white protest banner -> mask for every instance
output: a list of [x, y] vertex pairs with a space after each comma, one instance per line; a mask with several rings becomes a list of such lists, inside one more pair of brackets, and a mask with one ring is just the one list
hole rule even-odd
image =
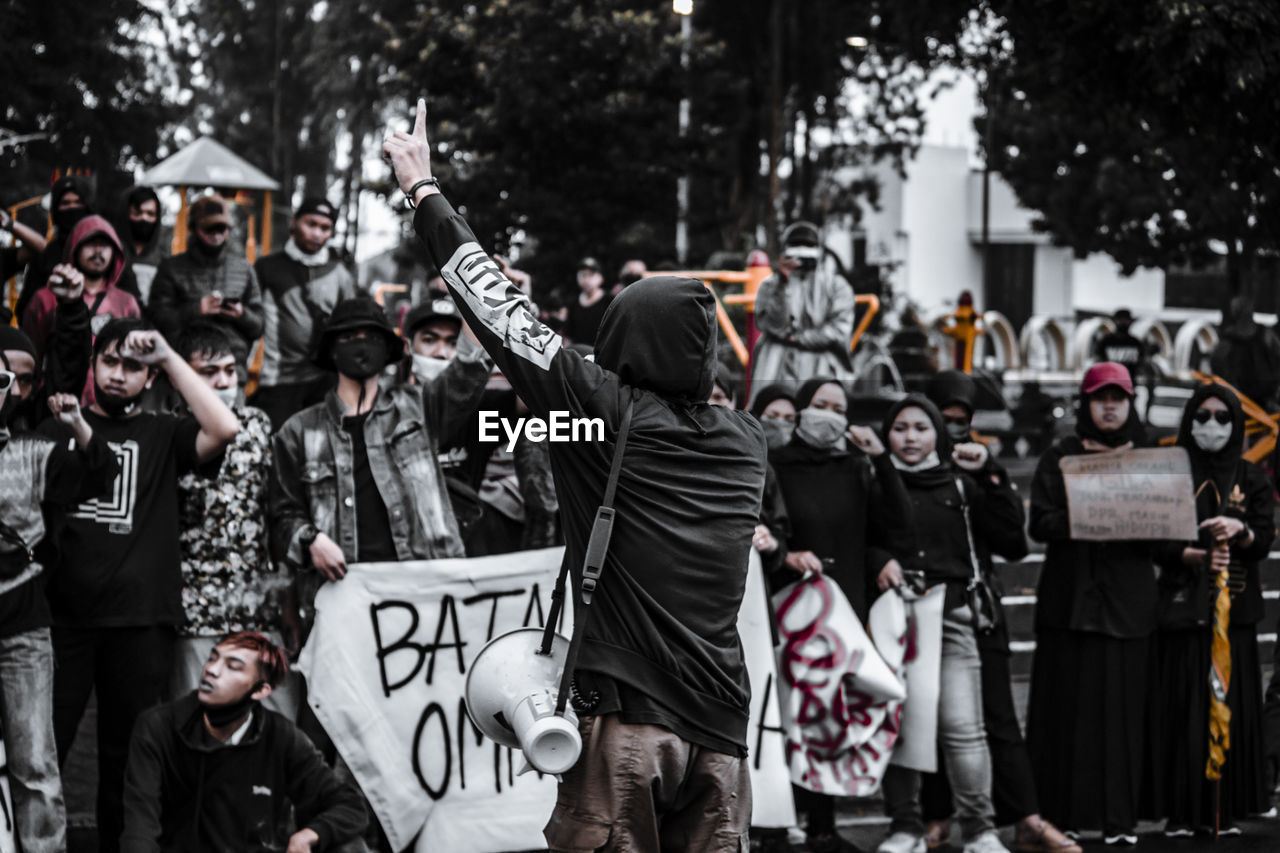
[[[307, 675], [308, 701], [356, 778], [394, 848], [402, 849], [420, 832], [415, 849], [481, 853], [545, 848], [541, 831], [555, 803], [556, 781], [533, 772], [516, 776], [524, 757], [481, 737], [467, 716], [463, 699], [467, 668], [488, 640], [517, 628], [543, 625], [564, 549], [559, 548], [482, 558], [351, 565], [344, 581], [324, 585], [316, 599], [317, 619], [298, 666]], [[750, 745], [755, 809], [764, 827], [795, 824], [778, 726], [765, 724], [778, 705], [769, 695], [776, 680], [766, 616], [752, 610], [764, 610], [764, 588], [758, 565], [749, 577], [739, 625], [753, 688]], [[571, 621], [566, 619], [559, 632], [571, 635]]]
[[1063, 457], [1060, 463], [1066, 489], [1072, 538], [1084, 540], [1194, 540], [1197, 535], [1197, 522], [1189, 458], [1183, 448], [1169, 447], [1082, 454]]
[[779, 701], [780, 693], [775, 662], [766, 587], [760, 557], [753, 547], [750, 553], [746, 586], [738, 620], [738, 628], [746, 661], [751, 688], [751, 708], [748, 742], [752, 787], [752, 826], [766, 828], [791, 827], [797, 822], [786, 757], [787, 753]]
[[778, 669], [783, 689], [783, 716], [787, 733], [787, 750], [791, 781], [815, 792], [868, 797], [878, 789], [898, 734], [898, 710], [906, 692], [879, 653], [837, 585], [818, 574], [784, 588], [773, 596], [781, 642]]
[[[463, 699], [467, 667], [488, 640], [519, 627], [543, 625], [564, 549], [559, 548], [482, 558], [351, 565], [344, 581], [323, 585], [316, 599], [317, 619], [299, 663], [307, 679], [308, 701], [370, 802], [394, 850], [404, 849], [421, 830], [416, 849], [487, 852], [545, 848], [541, 831], [555, 803], [556, 781], [533, 772], [517, 776], [524, 757], [483, 738], [467, 716]], [[570, 634], [567, 619], [561, 633]]]
[[13, 802], [10, 788], [7, 757], [2, 736], [0, 738], [0, 853], [16, 853], [16, 849]]
[[932, 588], [922, 597], [907, 601], [897, 593], [881, 595], [872, 606], [869, 616], [870, 632], [886, 661], [906, 689], [906, 700], [901, 709], [898, 737], [890, 763], [923, 772], [936, 772], [936, 746], [942, 646], [942, 626], [946, 587], [940, 584]]

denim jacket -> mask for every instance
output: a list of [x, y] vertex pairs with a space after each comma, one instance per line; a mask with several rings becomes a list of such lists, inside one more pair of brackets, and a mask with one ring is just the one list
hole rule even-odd
[[[402, 560], [465, 556], [463, 546], [437, 459], [438, 445], [466, 424], [484, 389], [492, 363], [481, 348], [464, 338], [460, 341], [456, 358], [436, 380], [426, 388], [398, 383], [381, 389], [364, 428], [369, 464], [388, 512], [396, 555]], [[357, 561], [356, 500], [352, 443], [341, 424], [346, 408], [333, 390], [324, 401], [290, 417], [273, 439], [274, 469], [271, 486], [270, 513], [276, 552], [295, 570], [309, 566], [309, 555], [301, 540], [319, 530], [340, 546], [348, 563]]]

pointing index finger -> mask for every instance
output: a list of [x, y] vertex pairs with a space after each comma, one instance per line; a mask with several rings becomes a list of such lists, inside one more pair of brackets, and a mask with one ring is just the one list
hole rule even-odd
[[420, 97], [417, 103], [416, 117], [413, 132], [413, 136], [425, 139], [426, 135], [425, 120], [426, 112], [425, 99]]

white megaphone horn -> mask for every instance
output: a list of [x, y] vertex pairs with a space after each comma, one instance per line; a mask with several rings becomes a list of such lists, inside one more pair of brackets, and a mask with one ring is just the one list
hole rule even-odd
[[465, 702], [470, 719], [484, 735], [504, 746], [521, 750], [530, 766], [544, 774], [559, 775], [573, 767], [582, 751], [576, 715], [567, 704], [563, 716], [556, 714], [559, 686], [570, 643], [563, 635], [555, 633], [550, 655], [540, 653], [545, 632], [539, 628], [521, 628], [496, 637], [481, 650], [469, 668], [465, 688]]

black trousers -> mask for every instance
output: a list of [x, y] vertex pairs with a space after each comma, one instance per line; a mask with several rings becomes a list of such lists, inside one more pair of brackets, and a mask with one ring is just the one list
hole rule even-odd
[[[1016, 823], [1028, 816], [1039, 812], [1032, 766], [1018, 721], [1011, 688], [1010, 655], [1002, 650], [989, 649], [979, 642], [984, 718], [992, 767], [992, 797], [997, 825], [1002, 826]], [[923, 816], [926, 821], [945, 819], [952, 814], [952, 793], [942, 765], [943, 759], [939, 752], [938, 762], [939, 772], [923, 775], [921, 798]]]
[[130, 736], [136, 718], [148, 708], [165, 701], [177, 635], [171, 626], [111, 628], [74, 628], [55, 626], [52, 632], [55, 660], [54, 697], [54, 727], [59, 763], [65, 762], [92, 691], [97, 695], [98, 780], [97, 811], [99, 850], [117, 852], [123, 825], [123, 783]]

